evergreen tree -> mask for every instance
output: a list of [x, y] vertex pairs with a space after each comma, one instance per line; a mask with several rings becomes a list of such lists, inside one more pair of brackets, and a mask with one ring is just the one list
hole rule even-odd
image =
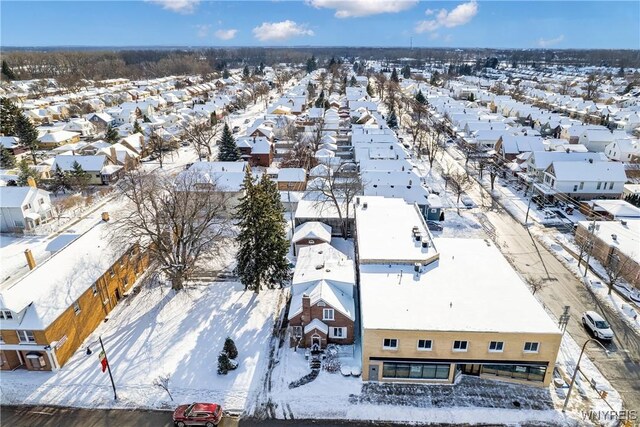
[[434, 86], [438, 86], [438, 81], [440, 74], [438, 71], [434, 71], [434, 72], [431, 77], [430, 81], [430, 85]]
[[391, 74], [390, 79], [392, 82], [399, 83], [399, 79], [397, 71], [395, 67], [394, 67]]
[[367, 91], [367, 94], [371, 97], [375, 96], [374, 95], [374, 91], [372, 87], [368, 81], [366, 89]]
[[230, 359], [236, 359], [238, 355], [238, 351], [234, 341], [229, 337], [227, 337], [224, 343], [223, 352], [227, 354]]
[[229, 71], [225, 68], [223, 71], [223, 79], [226, 79], [230, 78], [230, 75]]
[[6, 136], [11, 136], [15, 135], [15, 124], [18, 118], [22, 113], [20, 108], [8, 98], [0, 98], [0, 133]]
[[14, 132], [16, 136], [20, 139], [20, 142], [30, 150], [34, 164], [37, 164], [36, 152], [38, 148], [38, 133], [34, 126], [28, 118], [21, 113], [17, 118], [15, 123]]
[[3, 146], [0, 146], [0, 168], [6, 169], [10, 169], [16, 167], [16, 161], [15, 157], [11, 151]]
[[247, 81], [250, 76], [250, 72], [249, 67], [245, 65], [244, 69], [243, 70], [243, 79]]
[[222, 134], [221, 138], [217, 144], [219, 149], [218, 156], [218, 161], [238, 161], [240, 158], [240, 153], [236, 144], [235, 140], [229, 127], [226, 122]]
[[392, 109], [387, 120], [387, 124], [391, 129], [397, 128], [398, 124], [396, 115], [395, 110]]
[[276, 184], [264, 174], [258, 184], [254, 182], [249, 167], [247, 169], [243, 185], [244, 195], [240, 200], [236, 213], [240, 231], [236, 239], [238, 247], [236, 272], [246, 289], [259, 292], [263, 284], [272, 287], [283, 282], [289, 278], [289, 268], [286, 256], [288, 252], [288, 243], [285, 230], [284, 210]]
[[134, 123], [133, 130], [133, 134], [138, 133], [139, 133], [143, 134], [143, 130], [137, 120]]
[[352, 76], [350, 80], [350, 86], [355, 86], [357, 85], [357, 81], [355, 77], [356, 76]]
[[90, 174], [84, 170], [80, 164], [76, 160], [72, 165], [72, 170], [68, 172], [68, 181], [74, 189], [79, 190], [84, 190], [87, 186], [91, 178]]
[[[118, 132], [115, 128], [110, 125], [109, 124], [105, 133], [105, 141], [111, 144], [114, 144], [118, 142], [120, 138], [120, 136]], [[134, 124], [134, 128], [135, 130], [135, 126]]]
[[49, 190], [56, 194], [60, 191], [72, 190], [72, 186], [68, 178], [68, 175], [64, 173], [58, 165], [56, 165], [56, 169], [53, 175]]
[[468, 101], [473, 102], [475, 101], [475, 95], [472, 93], [470, 93], [468, 97]]
[[319, 95], [314, 104], [314, 107], [318, 108], [322, 108], [325, 107], [325, 103], [324, 90], [322, 90]]
[[11, 69], [6, 61], [7, 60], [2, 60], [1, 71], [2, 75], [3, 75], [9, 80], [15, 80], [17, 79], [15, 74]]
[[317, 68], [317, 63], [316, 59], [314, 55], [312, 55], [312, 57], [307, 60], [306, 65], [306, 69], [307, 73], [310, 73], [316, 70]]
[[211, 113], [210, 118], [210, 122], [211, 126], [216, 126], [218, 122], [218, 119], [215, 111]]
[[33, 178], [37, 184], [38, 180], [38, 175], [36, 171], [27, 163], [26, 159], [23, 158], [18, 164], [19, 173], [17, 182], [19, 186], [27, 186], [29, 177]]
[[419, 103], [423, 105], [427, 105], [427, 101], [423, 94], [421, 90], [419, 90], [415, 97], [415, 100]]
[[219, 354], [218, 359], [218, 364], [217, 373], [220, 375], [225, 375], [229, 372], [228, 371], [233, 369], [233, 367], [230, 360], [228, 355], [224, 351]]
[[403, 78], [407, 79], [411, 78], [411, 71], [409, 65], [405, 65], [405, 67], [403, 67], [402, 72]]

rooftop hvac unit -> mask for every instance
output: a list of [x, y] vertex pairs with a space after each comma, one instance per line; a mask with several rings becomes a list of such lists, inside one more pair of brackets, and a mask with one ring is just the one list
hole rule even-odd
[[414, 266], [414, 271], [418, 273], [419, 273], [422, 266], [422, 264], [420, 263], [415, 263]]

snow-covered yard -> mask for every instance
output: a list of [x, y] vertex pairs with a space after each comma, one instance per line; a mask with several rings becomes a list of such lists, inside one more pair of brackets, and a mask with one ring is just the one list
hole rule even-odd
[[[260, 386], [266, 368], [268, 345], [272, 332], [276, 309], [281, 302], [282, 290], [265, 290], [258, 294], [250, 291], [245, 292], [242, 285], [236, 282], [215, 282], [195, 286], [177, 293], [162, 285], [146, 286], [136, 295], [129, 296], [110, 314], [108, 322], [102, 324], [60, 371], [51, 373], [23, 371], [3, 372], [0, 388], [0, 403], [5, 404], [42, 404], [80, 407], [121, 408], [169, 408], [183, 402], [200, 401], [217, 402], [230, 409], [243, 409], [252, 390]], [[235, 340], [239, 353], [239, 368], [225, 376], [217, 375], [217, 357], [227, 336]], [[108, 375], [100, 371], [98, 336], [103, 338], [119, 396], [115, 402]], [[166, 392], [152, 383], [160, 376], [169, 376], [170, 390], [175, 401], [171, 402]], [[92, 354], [86, 355], [86, 346], [92, 350]]]

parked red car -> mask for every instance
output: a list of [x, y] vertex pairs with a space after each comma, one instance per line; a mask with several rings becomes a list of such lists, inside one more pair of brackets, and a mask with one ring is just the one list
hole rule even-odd
[[174, 410], [173, 417], [174, 425], [179, 427], [192, 426], [203, 426], [210, 427], [217, 426], [220, 422], [222, 418], [222, 408], [220, 405], [213, 403], [193, 403], [189, 405], [181, 405]]

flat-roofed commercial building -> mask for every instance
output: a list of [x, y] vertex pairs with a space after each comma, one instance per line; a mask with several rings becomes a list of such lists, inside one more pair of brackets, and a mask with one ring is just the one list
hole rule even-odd
[[361, 316], [363, 381], [434, 382], [452, 383], [459, 373], [539, 385], [549, 385], [562, 336], [561, 332], [497, 248], [489, 241], [480, 239], [432, 238], [417, 208], [401, 200], [364, 197], [355, 208]]

